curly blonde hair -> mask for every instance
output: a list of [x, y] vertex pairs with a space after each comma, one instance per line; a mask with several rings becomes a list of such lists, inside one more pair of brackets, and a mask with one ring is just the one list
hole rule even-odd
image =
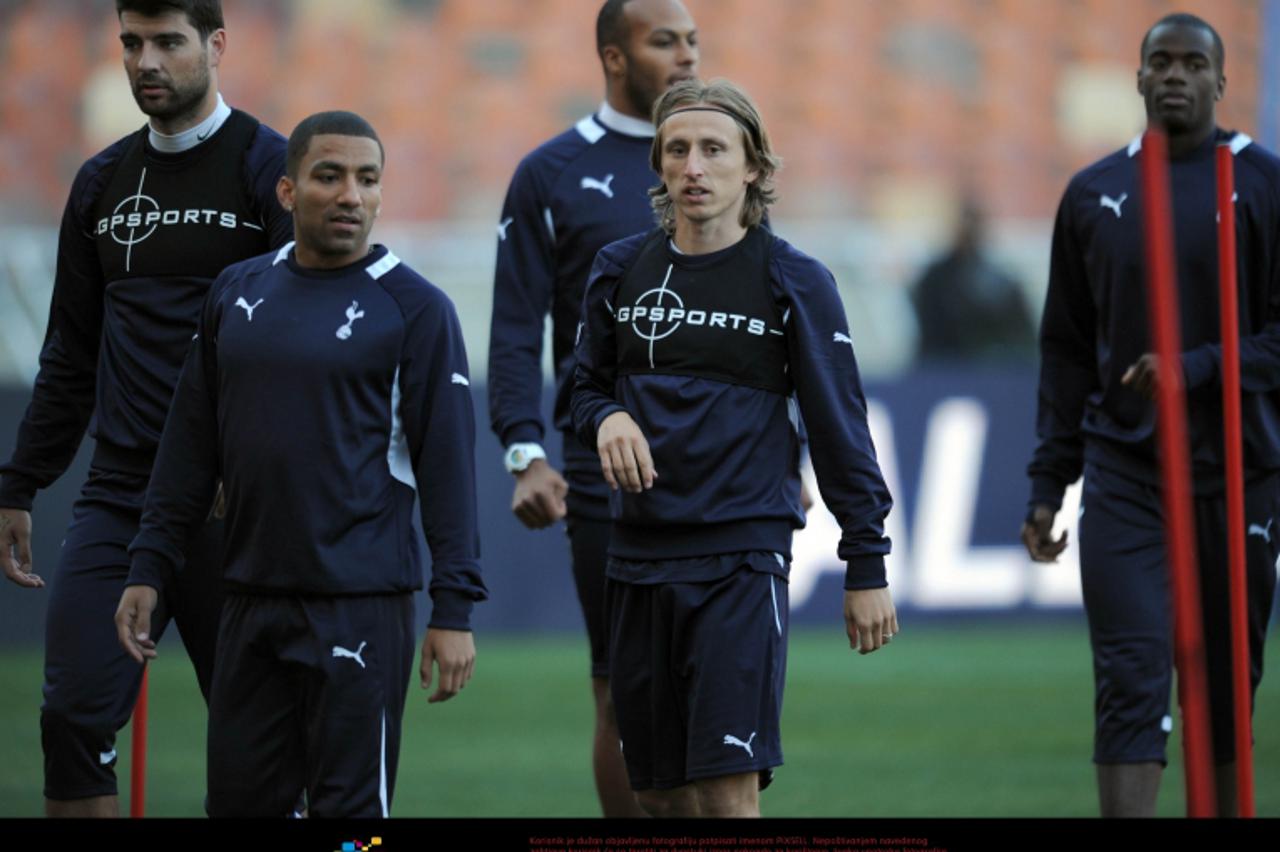
[[[728, 114], [740, 126], [748, 167], [758, 172], [758, 178], [747, 186], [745, 201], [740, 216], [740, 224], [744, 227], [759, 225], [763, 220], [768, 207], [778, 199], [773, 179], [783, 162], [774, 153], [760, 114], [750, 97], [739, 87], [724, 78], [704, 83], [694, 80], [683, 81], [673, 86], [655, 103], [652, 118], [656, 130], [651, 149], [651, 167], [661, 178], [662, 172], [663, 122], [674, 112], [699, 105], [705, 105]], [[649, 190], [652, 205], [659, 225], [670, 234], [675, 230], [675, 205], [664, 183]]]

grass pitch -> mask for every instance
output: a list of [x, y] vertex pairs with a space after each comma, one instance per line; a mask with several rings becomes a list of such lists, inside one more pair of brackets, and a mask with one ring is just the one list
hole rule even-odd
[[[937, 620], [912, 626], [885, 651], [863, 658], [849, 651], [841, 632], [798, 632], [792, 635], [782, 733], [786, 762], [762, 800], [764, 814], [779, 817], [1071, 817], [1096, 815], [1091, 749], [1092, 685], [1084, 621], [1059, 618], [1036, 623], [1004, 624]], [[591, 710], [585, 640], [575, 636], [480, 636], [476, 677], [458, 698], [430, 707], [415, 682], [409, 698], [393, 817], [590, 817], [599, 814], [590, 773]], [[170, 642], [151, 669], [148, 816], [202, 817], [205, 711], [182, 648]], [[0, 818], [42, 814], [39, 720], [41, 653], [33, 649], [0, 652], [0, 723], [11, 734], [0, 741]], [[1258, 816], [1280, 815], [1280, 675], [1272, 671], [1259, 692], [1254, 730]], [[1163, 816], [1185, 813], [1177, 729], [1158, 809]], [[127, 813], [129, 736], [127, 728], [118, 742], [123, 807]], [[1273, 628], [1267, 657], [1280, 660], [1280, 643]]]

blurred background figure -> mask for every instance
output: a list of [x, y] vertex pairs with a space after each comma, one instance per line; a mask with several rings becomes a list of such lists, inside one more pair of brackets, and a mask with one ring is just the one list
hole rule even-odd
[[1031, 362], [1035, 355], [1035, 335], [1032, 315], [1021, 285], [996, 264], [988, 254], [986, 216], [977, 198], [966, 193], [960, 200], [952, 240], [945, 252], [930, 262], [912, 288], [911, 298], [919, 328], [917, 359], [924, 362], [943, 361]]

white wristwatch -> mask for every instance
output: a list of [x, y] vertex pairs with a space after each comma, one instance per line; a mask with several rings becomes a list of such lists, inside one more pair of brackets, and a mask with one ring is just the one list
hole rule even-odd
[[543, 448], [537, 443], [516, 443], [507, 448], [503, 458], [504, 466], [509, 473], [513, 474], [525, 471], [534, 460], [547, 458]]

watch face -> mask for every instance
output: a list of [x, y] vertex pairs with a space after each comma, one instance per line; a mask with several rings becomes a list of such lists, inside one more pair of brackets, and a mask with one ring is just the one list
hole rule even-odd
[[524, 471], [536, 459], [545, 457], [541, 447], [535, 444], [520, 444], [512, 446], [508, 449], [504, 458], [504, 464], [509, 472], [515, 473]]
[[515, 473], [520, 472], [526, 469], [530, 463], [529, 453], [522, 447], [517, 446], [508, 450], [505, 461], [506, 466], [509, 472]]

